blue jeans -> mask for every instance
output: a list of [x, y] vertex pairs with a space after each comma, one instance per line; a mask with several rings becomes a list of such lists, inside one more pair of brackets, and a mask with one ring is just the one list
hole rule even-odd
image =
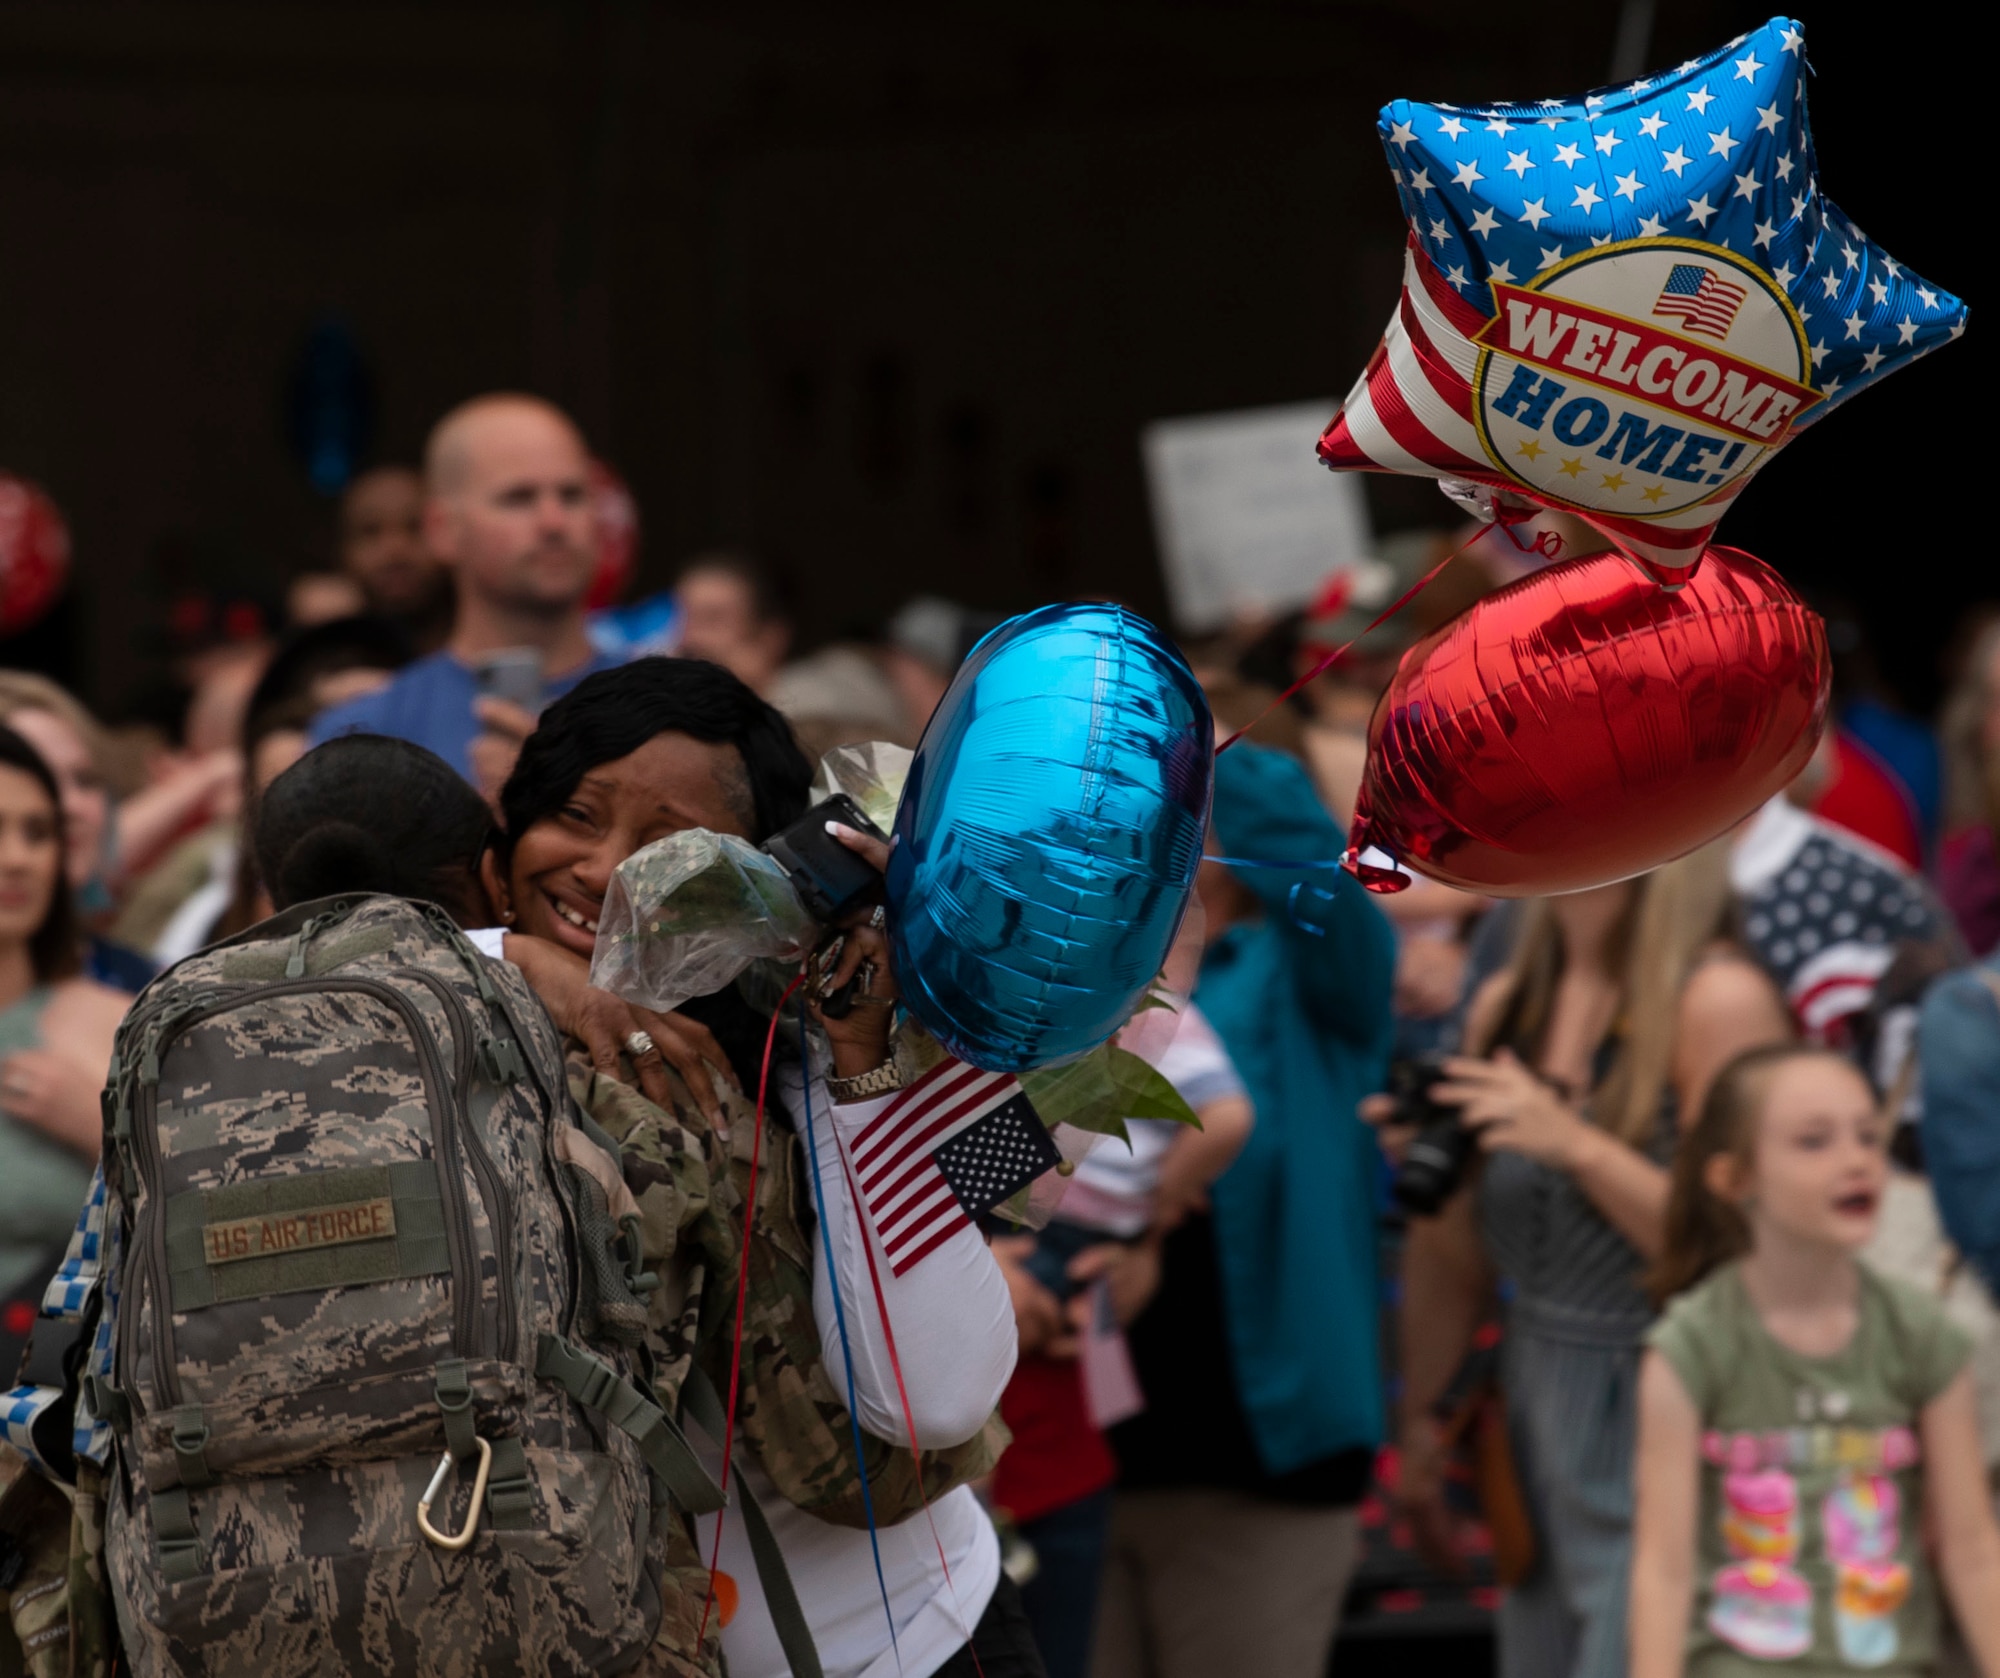
[[1106, 1490], [1075, 1501], [1034, 1520], [1020, 1523], [1020, 1533], [1033, 1548], [1039, 1563], [1036, 1574], [1021, 1589], [1027, 1615], [1050, 1678], [1087, 1678], [1110, 1521], [1111, 1492]]

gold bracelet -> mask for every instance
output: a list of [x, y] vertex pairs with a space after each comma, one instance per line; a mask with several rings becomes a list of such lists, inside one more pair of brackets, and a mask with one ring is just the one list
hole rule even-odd
[[847, 1103], [890, 1093], [903, 1088], [903, 1079], [893, 1048], [887, 1059], [875, 1068], [849, 1078], [830, 1076], [825, 1080], [829, 1092], [837, 1103]]

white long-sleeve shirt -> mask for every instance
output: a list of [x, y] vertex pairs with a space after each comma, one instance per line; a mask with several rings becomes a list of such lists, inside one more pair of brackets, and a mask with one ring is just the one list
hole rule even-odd
[[[889, 1097], [836, 1107], [815, 1078], [812, 1128], [833, 1265], [829, 1274], [819, 1231], [812, 1240], [815, 1316], [828, 1374], [844, 1396], [848, 1372], [834, 1297], [838, 1288], [854, 1358], [855, 1404], [864, 1430], [902, 1445], [910, 1442], [863, 1243], [871, 1244], [921, 1448], [952, 1446], [972, 1437], [993, 1413], [1015, 1364], [1017, 1339], [1011, 1300], [1004, 1278], [976, 1227], [963, 1228], [898, 1278], [852, 1200], [838, 1150], [883, 1109]], [[740, 1469], [769, 1519], [829, 1678], [896, 1678], [925, 1678], [967, 1641], [998, 1584], [1000, 1555], [991, 1524], [970, 1488], [961, 1487], [878, 1535], [897, 1648], [892, 1648], [867, 1531], [829, 1525], [786, 1501], [754, 1461], [739, 1457]], [[739, 1606], [722, 1636], [732, 1678], [781, 1678], [788, 1671], [762, 1593], [735, 1500], [724, 1513], [719, 1567], [738, 1585]], [[799, 1074], [778, 1074], [778, 1091], [803, 1138], [807, 1133]], [[712, 1475], [720, 1471], [720, 1444], [696, 1430], [690, 1434]], [[700, 1521], [705, 1550], [712, 1516]]]

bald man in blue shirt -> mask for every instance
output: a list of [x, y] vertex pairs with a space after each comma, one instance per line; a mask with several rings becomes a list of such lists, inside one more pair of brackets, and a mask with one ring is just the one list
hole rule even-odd
[[[426, 450], [424, 532], [430, 550], [457, 578], [457, 603], [451, 634], [441, 650], [408, 666], [384, 689], [324, 712], [312, 725], [311, 744], [354, 732], [380, 733], [415, 742], [437, 753], [489, 797], [496, 795], [539, 708], [611, 662], [596, 653], [586, 635], [584, 601], [597, 565], [595, 521], [588, 479], [589, 454], [577, 428], [559, 409], [533, 396], [501, 393], [473, 398], [446, 415], [433, 430]], [[480, 670], [498, 655], [515, 655], [516, 666], [539, 660], [539, 693], [502, 698], [485, 690]]]

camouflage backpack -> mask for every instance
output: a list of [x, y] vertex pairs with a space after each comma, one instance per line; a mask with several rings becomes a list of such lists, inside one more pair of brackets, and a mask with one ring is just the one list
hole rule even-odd
[[86, 1407], [114, 1428], [117, 1462], [107, 1494], [106, 1551], [125, 1647], [137, 1675], [255, 1673], [260, 1677], [618, 1672], [641, 1659], [661, 1616], [660, 1556], [669, 1503], [714, 1510], [721, 1498], [650, 1391], [637, 1211], [601, 1132], [594, 1143], [568, 1095], [558, 1034], [513, 969], [481, 959], [438, 909], [362, 896], [305, 904], [178, 965], [143, 993], [121, 1030], [105, 1097], [112, 1369], [85, 1382]]

